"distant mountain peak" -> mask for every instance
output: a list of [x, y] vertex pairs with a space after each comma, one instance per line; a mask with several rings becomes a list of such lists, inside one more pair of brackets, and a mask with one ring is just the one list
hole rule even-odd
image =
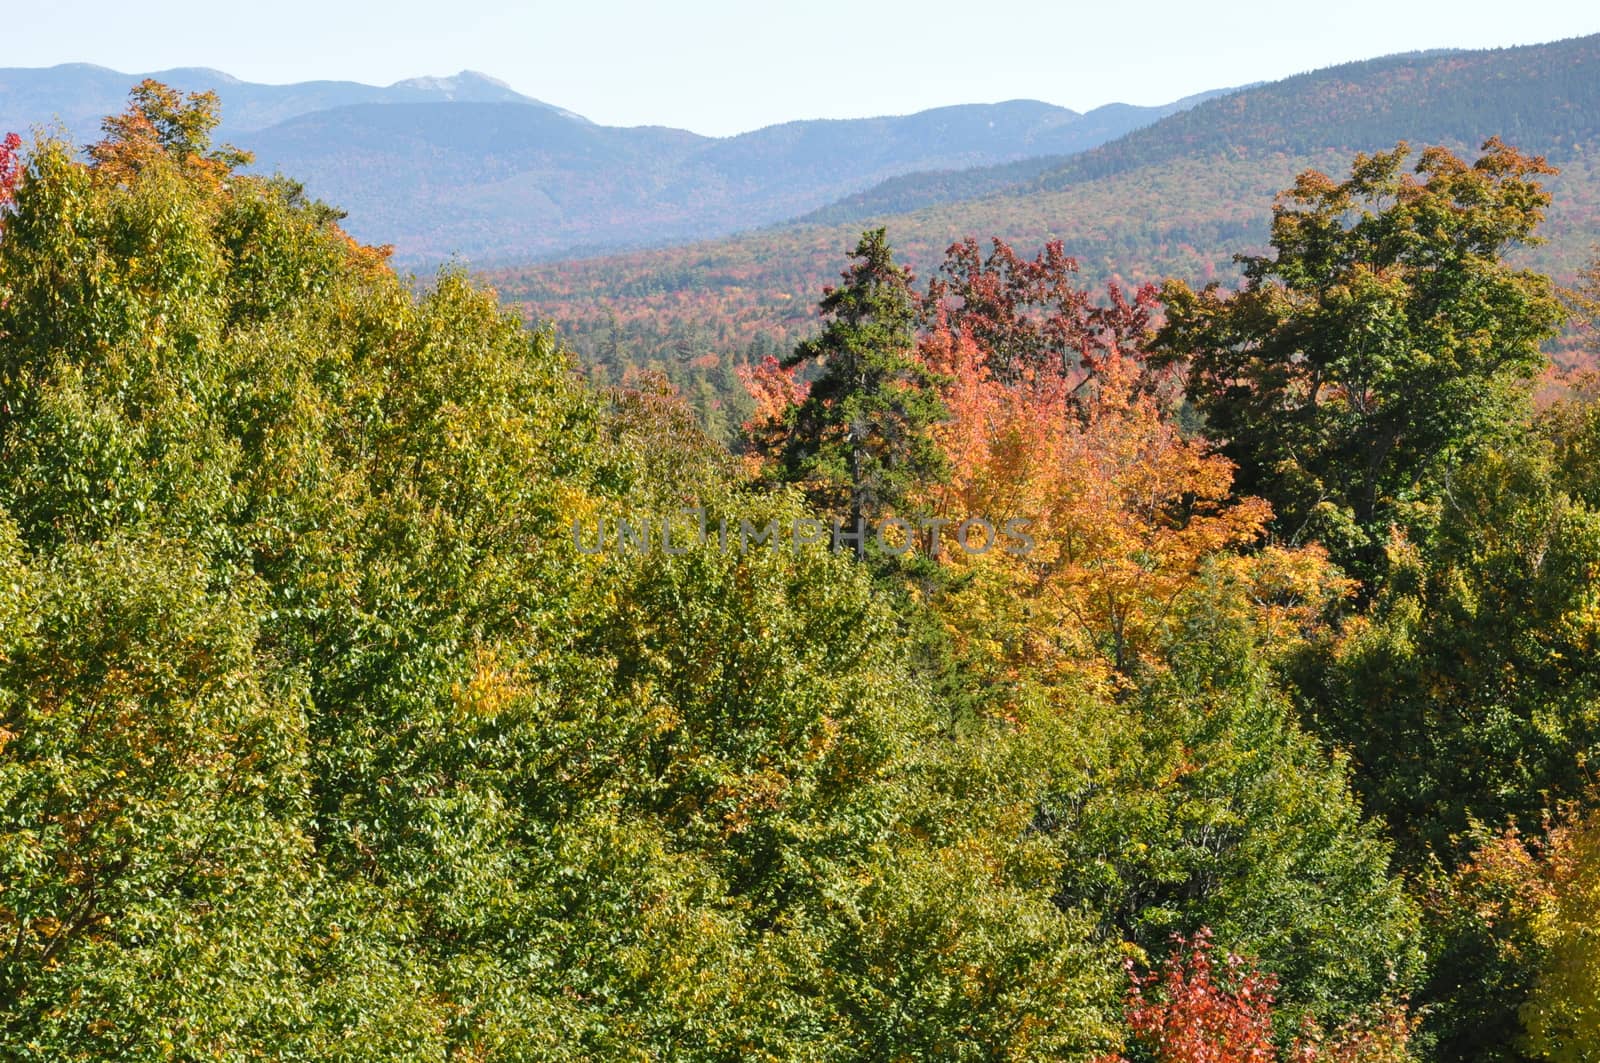
[[511, 86], [504, 81], [482, 72], [471, 70], [463, 70], [456, 75], [457, 80], [469, 79], [483, 82], [502, 89], [511, 90]]
[[245, 83], [240, 79], [224, 71], [208, 67], [184, 67], [158, 72], [157, 77], [167, 76], [175, 80], [185, 77], [198, 77], [213, 82], [225, 85], [241, 85]]
[[478, 71], [463, 70], [452, 76], [423, 76], [403, 80], [390, 85], [388, 91], [401, 94], [413, 93], [423, 97], [444, 102], [497, 103], [516, 103], [540, 107], [574, 121], [588, 123], [588, 119], [573, 112], [519, 93], [504, 81]]
[[450, 96], [469, 90], [486, 86], [517, 95], [511, 87], [503, 81], [475, 71], [464, 70], [453, 76], [422, 76], [401, 80], [389, 87], [396, 89], [410, 89]]
[[60, 120], [76, 139], [93, 136], [103, 115], [119, 112], [125, 105], [129, 88], [150, 76], [184, 92], [214, 90], [222, 97], [222, 136], [239, 138], [302, 115], [355, 104], [413, 104], [428, 103], [513, 104], [533, 107], [576, 123], [589, 124], [583, 116], [519, 93], [504, 81], [478, 71], [464, 70], [452, 76], [421, 76], [381, 86], [349, 81], [320, 80], [282, 84], [253, 83], [216, 69], [198, 66], [174, 68], [147, 73], [126, 73], [88, 63], [69, 63], [47, 68], [0, 68], [0, 129], [27, 128], [33, 123]]

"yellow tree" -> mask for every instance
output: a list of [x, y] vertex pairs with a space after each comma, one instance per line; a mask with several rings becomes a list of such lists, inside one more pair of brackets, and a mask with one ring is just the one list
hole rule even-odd
[[1548, 950], [1530, 997], [1521, 1010], [1529, 1050], [1537, 1056], [1563, 1063], [1580, 1063], [1600, 1058], [1600, 817], [1592, 813], [1575, 824], [1552, 830], [1546, 874], [1550, 887], [1539, 924]]

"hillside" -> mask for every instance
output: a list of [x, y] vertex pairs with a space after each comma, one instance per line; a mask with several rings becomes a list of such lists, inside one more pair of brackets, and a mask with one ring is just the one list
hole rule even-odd
[[[851, 210], [846, 203], [819, 214], [831, 223], [805, 224], [681, 248], [494, 272], [490, 279], [530, 320], [551, 318], [589, 359], [623, 364], [696, 358], [712, 352], [739, 357], [787, 345], [812, 325], [811, 307], [822, 284], [832, 282], [844, 250], [866, 225], [885, 225], [896, 248], [920, 273], [934, 267], [947, 244], [966, 235], [1003, 237], [1023, 250], [1059, 238], [1091, 278], [1232, 277], [1232, 254], [1259, 249], [1265, 238], [1273, 196], [1308, 166], [1339, 172], [1356, 151], [1384, 149], [1404, 138], [1417, 145], [1441, 143], [1469, 153], [1494, 134], [1527, 151], [1547, 154], [1564, 172], [1549, 182], [1556, 199], [1543, 230], [1549, 243], [1526, 252], [1528, 260], [1563, 277], [1574, 273], [1600, 235], [1600, 35], [1547, 45], [1482, 52], [1423, 53], [1351, 64], [1221, 96], [1052, 167], [1029, 174], [1038, 163], [947, 176], [949, 200], [908, 212]], [[975, 199], [961, 196], [986, 182], [1003, 189]]]
[[292, 172], [315, 194], [349, 209], [353, 234], [395, 244], [402, 262], [427, 264], [458, 253], [476, 262], [523, 261], [564, 253], [699, 239], [787, 220], [889, 177], [910, 172], [1061, 154], [1091, 146], [1157, 117], [1158, 108], [1120, 108], [1108, 115], [1083, 115], [1034, 100], [948, 107], [901, 117], [790, 122], [724, 139], [659, 127], [617, 128], [567, 121], [549, 111], [506, 104], [473, 104], [343, 107], [305, 115], [248, 138], [261, 170]]
[[1193, 95], [1163, 106], [1149, 108], [1116, 103], [1093, 110], [1071, 128], [1076, 140], [1068, 153], [1033, 157], [999, 165], [916, 172], [889, 179], [796, 219], [797, 223], [829, 224], [887, 213], [902, 213], [933, 205], [1028, 187], [1042, 175], [1064, 166], [1070, 153], [1086, 151], [1118, 137], [1130, 129], [1140, 128], [1209, 100], [1234, 93], [1238, 89], [1221, 89]]
[[1135, 132], [1088, 155], [1071, 159], [1039, 179], [1040, 188], [1057, 188], [1174, 159], [1225, 153], [1238, 156], [1301, 155], [1327, 149], [1368, 150], [1406, 139], [1471, 150], [1491, 135], [1542, 153], [1559, 163], [1600, 147], [1600, 34], [1540, 45], [1480, 51], [1399, 55], [1333, 67], [1205, 102], [1191, 112], [1175, 114], [1156, 127]]
[[1407, 137], [1423, 127], [1429, 140], [1469, 149], [1479, 145], [1482, 128], [1495, 128], [1509, 143], [1532, 139], [1547, 144], [1551, 158], [1565, 158], [1593, 134], [1600, 84], [1594, 76], [1598, 39], [1593, 36], [1535, 46], [1485, 51], [1436, 50], [1349, 63], [1242, 90], [1201, 94], [1160, 116], [1171, 118], [1106, 142], [1099, 150], [1070, 157], [1029, 159], [1016, 164], [904, 175], [829, 205], [798, 221], [822, 223], [850, 221], [1003, 192], [1026, 194], [1199, 153], [1262, 153], [1304, 155], [1327, 149], [1361, 150]]

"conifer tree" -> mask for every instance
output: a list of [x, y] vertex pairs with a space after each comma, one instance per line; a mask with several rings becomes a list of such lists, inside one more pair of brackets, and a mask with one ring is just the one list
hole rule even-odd
[[828, 321], [821, 334], [802, 342], [782, 363], [787, 370], [814, 364], [821, 371], [802, 402], [789, 411], [783, 431], [775, 441], [778, 472], [784, 479], [803, 484], [815, 506], [846, 515], [852, 530], [891, 511], [904, 511], [919, 485], [943, 477], [944, 461], [930, 430], [947, 416], [938, 396], [936, 377], [916, 356], [917, 297], [912, 289], [910, 271], [896, 263], [882, 228], [865, 232], [854, 251], [840, 287], [825, 289], [819, 308]]

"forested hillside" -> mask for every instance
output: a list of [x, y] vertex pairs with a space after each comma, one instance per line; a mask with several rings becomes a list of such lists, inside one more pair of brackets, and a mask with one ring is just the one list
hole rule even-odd
[[855, 221], [1005, 191], [1021, 196], [1183, 158], [1285, 155], [1305, 158], [1326, 151], [1374, 150], [1399, 140], [1424, 138], [1460, 149], [1476, 148], [1489, 128], [1511, 143], [1536, 143], [1553, 158], [1564, 161], [1594, 149], [1600, 94], [1600, 35], [1542, 45], [1486, 51], [1443, 51], [1393, 56], [1346, 64], [1231, 93], [1206, 94], [1157, 128], [1143, 129], [1076, 158], [1034, 158], [1021, 163], [936, 174], [909, 174], [840, 201], [801, 220], [821, 222]]
[[315, 194], [338, 202], [351, 213], [347, 223], [359, 235], [395, 244], [402, 261], [430, 265], [457, 253], [475, 262], [515, 261], [579, 250], [690, 240], [783, 221], [895, 174], [1074, 151], [1093, 146], [1177, 109], [1112, 107], [1085, 115], [1032, 100], [948, 107], [900, 117], [784, 123], [724, 139], [663, 127], [618, 128], [571, 120], [554, 111], [510, 104], [434, 104], [343, 107], [304, 115], [251, 137], [262, 170], [293, 173]]
[[1335, 67], [1264, 85], [1204, 104], [1196, 112], [1175, 114], [1157, 129], [1138, 131], [1085, 157], [1071, 159], [1039, 181], [1042, 188], [1059, 188], [1081, 180], [1181, 158], [1214, 155], [1302, 155], [1330, 149], [1370, 151], [1403, 139], [1441, 143], [1458, 150], [1475, 148], [1489, 135], [1532, 146], [1559, 163], [1595, 152], [1600, 141], [1600, 42], [1599, 34], [1546, 44], [1495, 50], [1395, 56]]
[[459, 269], [415, 283], [292, 180], [251, 175], [240, 152], [214, 144], [217, 99], [146, 81], [85, 154], [60, 141], [0, 140], [0, 1058], [32, 1060], [1067, 1061], [1071, 1063], [1580, 1063], [1600, 1056], [1600, 790], [1600, 401], [1590, 383], [1536, 406], [1545, 347], [1569, 322], [1600, 328], [1600, 261], [1568, 292], [1512, 256], [1550, 226], [1552, 166], [1507, 144], [1349, 157], [1285, 184], [1240, 284], [1088, 284], [1059, 243], [1019, 253], [1002, 240], [958, 241], [925, 283], [910, 275], [883, 227], [857, 233], [810, 302], [806, 335], [735, 373], [747, 402], [724, 445], [659, 372], [601, 386], [551, 329], [532, 329]]
[[[1524, 252], [1526, 262], [1567, 279], [1590, 257], [1600, 218], [1600, 36], [1528, 48], [1396, 57], [1340, 67], [1218, 97], [1040, 173], [1034, 160], [1008, 169], [926, 178], [945, 200], [902, 215], [877, 211], [871, 194], [818, 214], [828, 224], [803, 225], [659, 251], [496, 271], [488, 279], [532, 321], [553, 320], [587, 362], [608, 365], [613, 375], [629, 365], [658, 365], [693, 390], [704, 374], [678, 370], [679, 360], [747, 361], [791, 342], [810, 325], [807, 296], [832, 277], [833, 263], [864, 223], [886, 226], [907, 260], [924, 276], [941, 261], [946, 246], [964, 237], [995, 235], [1026, 248], [1057, 238], [1080, 263], [1086, 280], [1236, 277], [1232, 254], [1264, 246], [1273, 195], [1304, 168], [1336, 169], [1356, 151], [1386, 150], [1401, 140], [1473, 153], [1491, 135], [1548, 157], [1563, 171], [1548, 182], [1554, 198], [1542, 246]], [[931, 186], [916, 176], [882, 187], [883, 203], [924, 202]], [[966, 193], [1021, 176], [1027, 181], [997, 194], [967, 200]]]

